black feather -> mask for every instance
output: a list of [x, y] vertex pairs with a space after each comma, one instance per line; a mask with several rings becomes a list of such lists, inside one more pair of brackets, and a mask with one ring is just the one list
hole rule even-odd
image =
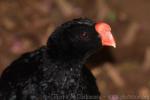
[[[91, 73], [84, 65], [87, 58], [98, 49], [101, 47], [100, 40], [94, 28], [94, 21], [87, 19], [75, 19], [64, 24], [59, 27], [53, 32], [52, 36], [48, 38], [47, 46], [41, 48], [30, 53], [26, 53], [9, 65], [3, 73], [0, 79], [0, 100], [63, 100], [61, 99], [67, 100], [92, 99], [98, 100], [100, 94], [96, 85], [95, 79]], [[82, 38], [80, 36], [83, 32], [87, 32], [88, 37]]]

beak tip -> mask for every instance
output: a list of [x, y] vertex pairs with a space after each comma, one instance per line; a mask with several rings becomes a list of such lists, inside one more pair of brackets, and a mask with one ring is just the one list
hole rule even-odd
[[114, 44], [113, 47], [116, 48], [116, 44]]

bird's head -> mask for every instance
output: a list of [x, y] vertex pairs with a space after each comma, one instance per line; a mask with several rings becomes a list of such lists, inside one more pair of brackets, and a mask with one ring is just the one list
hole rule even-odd
[[48, 43], [48, 47], [51, 48], [57, 48], [56, 51], [59, 51], [58, 55], [60, 52], [61, 54], [62, 55], [72, 57], [83, 57], [87, 55], [89, 56], [91, 54], [98, 49], [99, 49], [103, 46], [111, 46], [116, 47], [115, 41], [111, 33], [111, 29], [109, 25], [103, 22], [99, 22], [95, 23], [91, 20], [89, 19], [83, 19], [79, 18], [81, 19], [75, 19], [71, 21], [67, 22], [63, 24], [55, 30], [50, 38], [49, 37]]

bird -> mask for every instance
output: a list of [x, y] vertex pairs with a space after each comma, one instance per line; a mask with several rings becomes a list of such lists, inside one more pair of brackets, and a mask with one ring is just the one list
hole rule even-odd
[[113, 64], [111, 65], [116, 64], [116, 61], [117, 63], [113, 50], [114, 52], [114, 48], [112, 47], [107, 46], [103, 46], [101, 50], [98, 51], [92, 55], [87, 59], [86, 66], [88, 66], [89, 69], [93, 69], [98, 67], [102, 67], [105, 66], [106, 63]]
[[85, 67], [85, 63], [89, 57], [104, 46], [109, 46], [116, 47], [116, 44], [111, 32], [111, 27], [107, 23], [100, 21], [96, 22], [90, 19], [86, 18], [78, 18], [66, 22], [57, 27], [52, 33], [49, 37], [45, 46], [41, 46], [40, 48], [22, 55], [17, 59], [10, 64], [3, 72], [0, 78], [0, 100], [82, 100], [80, 99], [87, 100], [85, 99], [94, 100], [99, 100], [100, 96], [99, 90], [96, 84], [96, 80], [89, 69]]

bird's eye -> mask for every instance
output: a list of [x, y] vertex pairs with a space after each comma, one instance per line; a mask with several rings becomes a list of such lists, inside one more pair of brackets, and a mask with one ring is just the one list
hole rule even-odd
[[80, 37], [83, 38], [88, 38], [88, 34], [85, 32], [84, 32], [80, 34]]

